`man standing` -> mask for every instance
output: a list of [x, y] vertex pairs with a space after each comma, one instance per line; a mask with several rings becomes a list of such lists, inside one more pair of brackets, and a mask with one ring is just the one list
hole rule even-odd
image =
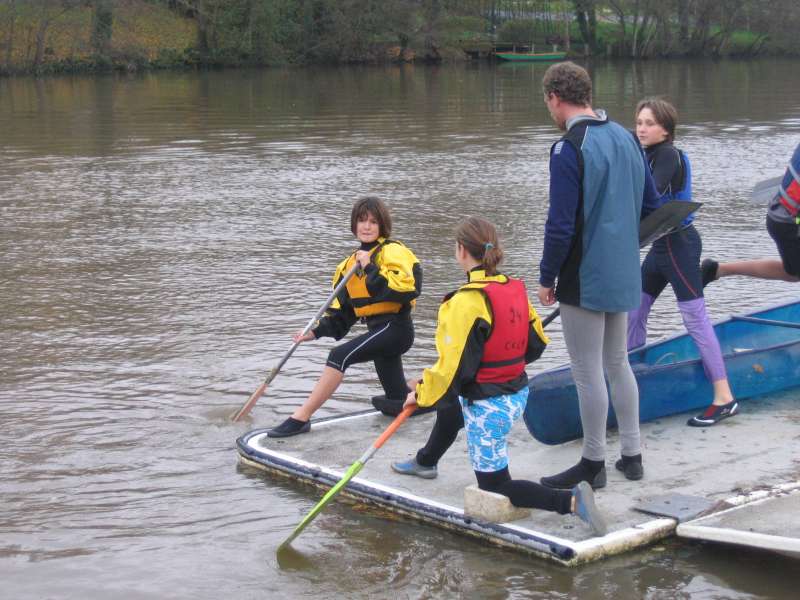
[[608, 378], [613, 405], [618, 419], [622, 456], [615, 465], [629, 480], [643, 477], [640, 441], [638, 388], [627, 358], [627, 312], [639, 306], [641, 290], [638, 235], [640, 218], [658, 207], [659, 200], [645, 158], [635, 135], [591, 107], [592, 82], [586, 70], [572, 62], [562, 62], [549, 67], [543, 78], [544, 99], [553, 120], [565, 134], [550, 150], [550, 202], [540, 269], [539, 299], [545, 307], [560, 302], [562, 326], [578, 394], [584, 438], [581, 462], [558, 474], [540, 479], [543, 485], [568, 490], [584, 480], [597, 489], [606, 486], [605, 453], [608, 399], [604, 371]]

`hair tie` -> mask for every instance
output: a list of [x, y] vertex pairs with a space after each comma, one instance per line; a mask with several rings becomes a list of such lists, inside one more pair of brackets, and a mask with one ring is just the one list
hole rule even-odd
[[486, 252], [494, 248], [494, 246], [491, 242], [487, 242], [486, 244], [485, 242], [484, 248], [485, 252]]

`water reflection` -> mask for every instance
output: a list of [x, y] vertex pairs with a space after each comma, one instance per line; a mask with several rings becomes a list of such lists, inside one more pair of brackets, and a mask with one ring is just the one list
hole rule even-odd
[[[453, 261], [452, 229], [464, 214], [488, 214], [497, 223], [507, 246], [507, 269], [535, 286], [546, 207], [549, 147], [558, 137], [540, 97], [544, 65], [374, 69], [357, 68], [131, 75], [0, 80], [0, 256], [0, 358], [0, 419], [4, 444], [0, 445], [0, 576], [16, 597], [58, 596], [67, 588], [73, 596], [102, 599], [115, 592], [135, 597], [216, 597], [222, 586], [248, 596], [316, 596], [320, 594], [446, 597], [471, 588], [480, 596], [615, 597], [632, 588], [641, 597], [703, 596], [756, 597], [765, 589], [789, 593], [786, 561], [700, 546], [671, 544], [576, 570], [562, 569], [423, 526], [332, 503], [298, 543], [303, 558], [281, 565], [273, 551], [319, 498], [316, 492], [234, 468], [236, 435], [284, 417], [310, 389], [331, 343], [303, 344], [260, 402], [251, 421], [232, 426], [226, 419], [251, 393], [322, 301], [335, 263], [354, 246], [347, 222], [352, 199], [367, 192], [385, 196], [394, 211], [396, 234], [423, 259], [426, 286], [416, 314], [417, 342], [405, 361], [412, 375], [434, 358], [432, 331], [439, 298], [463, 280]], [[800, 82], [787, 76], [796, 62], [651, 62], [593, 64], [597, 105], [629, 126], [636, 101], [645, 94], [667, 94], [681, 110], [678, 144], [692, 157], [705, 253], [723, 259], [777, 255], [763, 227], [764, 208], [748, 201], [752, 183], [780, 173], [800, 133]], [[726, 279], [707, 289], [713, 316], [797, 297], [789, 284]], [[321, 415], [361, 409], [378, 387], [371, 367], [357, 366]], [[673, 299], [665, 293], [651, 319], [651, 337], [672, 333], [682, 326]], [[535, 369], [562, 363], [566, 357], [557, 320], [549, 329], [554, 341]]]

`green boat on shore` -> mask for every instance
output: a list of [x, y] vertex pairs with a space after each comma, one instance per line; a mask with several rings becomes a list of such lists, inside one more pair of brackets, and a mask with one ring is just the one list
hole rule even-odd
[[563, 60], [566, 56], [566, 52], [529, 53], [512, 52], [496, 52], [495, 56], [505, 61], [520, 62], [543, 61], [552, 61]]

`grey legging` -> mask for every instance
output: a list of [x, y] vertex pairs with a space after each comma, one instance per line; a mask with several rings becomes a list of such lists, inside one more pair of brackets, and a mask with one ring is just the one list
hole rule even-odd
[[612, 401], [618, 423], [622, 455], [633, 456], [641, 453], [639, 423], [639, 394], [637, 385], [627, 357], [627, 313], [602, 312], [561, 304], [561, 320], [579, 400], [582, 425], [584, 433], [582, 456], [586, 459], [600, 461], [605, 459], [606, 433], [609, 398], [604, 377], [604, 370], [608, 379]]

